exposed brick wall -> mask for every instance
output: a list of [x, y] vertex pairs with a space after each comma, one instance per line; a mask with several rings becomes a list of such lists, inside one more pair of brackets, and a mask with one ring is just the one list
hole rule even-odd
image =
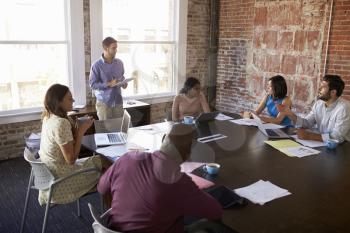
[[190, 0], [188, 5], [187, 40], [187, 51], [186, 58], [187, 62], [186, 67], [186, 75], [195, 77], [199, 79], [204, 89], [207, 85], [208, 71], [208, 63], [209, 53], [208, 49], [209, 45], [209, 34], [210, 12], [210, 0]]
[[150, 118], [151, 123], [155, 123], [164, 122], [165, 119], [167, 119], [167, 115], [168, 113], [170, 114], [171, 112], [172, 102], [165, 102], [167, 103], [152, 104], [151, 107], [151, 120]]
[[[326, 73], [339, 74], [343, 78], [346, 83], [346, 86], [343, 94], [346, 99], [350, 100], [350, 0], [335, 0], [334, 3], [331, 24], [330, 38], [329, 43], [328, 60], [326, 68]], [[329, 22], [329, 18], [327, 18], [327, 27]]]
[[[209, 19], [209, 0], [189, 0], [188, 15], [188, 34], [187, 38], [188, 42], [187, 59], [187, 75], [197, 76], [205, 86], [208, 70]], [[22, 156], [24, 145], [24, 135], [31, 132], [41, 132], [41, 121], [37, 119], [37, 121], [0, 125], [0, 160]], [[87, 87], [86, 91], [87, 95], [87, 104], [95, 104], [95, 99], [88, 85], [89, 72], [91, 64], [90, 59], [91, 55], [90, 28], [90, 9], [89, 0], [84, 0], [84, 33], [85, 61], [85, 78], [87, 83]], [[151, 123], [163, 122], [167, 111], [171, 110], [172, 102], [166, 102], [168, 103], [154, 104], [151, 105]]]
[[[323, 0], [317, 1], [310, 0], [304, 1], [277, 1], [261, 0], [257, 1], [221, 0], [220, 5], [218, 70], [217, 79], [217, 108], [226, 111], [239, 112], [245, 110], [254, 110], [264, 94], [268, 78], [277, 74], [281, 74], [286, 78], [288, 86], [288, 95], [292, 97], [294, 107], [300, 112], [307, 112], [312, 105], [316, 95], [319, 80], [323, 73], [323, 59], [325, 52], [325, 42], [327, 38], [327, 23], [330, 6], [330, 1]], [[350, 28], [349, 14], [350, 1], [343, 1], [335, 0], [335, 9], [332, 23], [329, 52], [329, 62], [325, 73], [338, 73], [344, 78], [349, 86]], [[349, 89], [347, 85], [345, 95], [349, 96]]]
[[7, 124], [0, 125], [0, 160], [2, 160], [17, 157], [23, 155], [23, 149], [25, 145], [24, 137], [27, 133], [34, 132], [41, 132], [41, 121], [39, 120], [37, 121], [31, 121], [19, 123]]

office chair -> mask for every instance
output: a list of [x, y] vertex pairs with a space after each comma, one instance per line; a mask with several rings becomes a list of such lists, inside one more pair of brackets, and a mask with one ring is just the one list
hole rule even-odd
[[95, 208], [89, 203], [88, 204], [89, 208], [94, 221], [92, 225], [94, 232], [95, 233], [120, 233], [122, 232], [112, 230], [107, 227], [105, 223], [107, 221], [104, 221], [106, 216], [108, 216], [108, 215], [111, 210], [111, 208], [101, 215], [99, 215]]
[[[60, 185], [64, 181], [83, 173], [98, 172], [97, 168], [88, 168], [77, 171], [67, 176], [56, 179], [45, 164], [38, 159], [36, 159], [34, 154], [26, 147], [24, 150], [24, 157], [26, 161], [30, 163], [31, 167], [31, 172], [28, 184], [23, 214], [21, 224], [20, 233], [23, 232], [28, 206], [30, 194], [31, 189], [44, 190], [49, 188], [49, 193], [48, 202], [46, 205], [45, 212], [42, 229], [42, 233], [45, 233], [47, 225], [47, 221], [50, 208], [57, 204], [51, 203], [51, 196], [56, 187]], [[78, 197], [77, 202], [78, 211], [77, 212], [78, 216], [80, 216], [80, 203]]]

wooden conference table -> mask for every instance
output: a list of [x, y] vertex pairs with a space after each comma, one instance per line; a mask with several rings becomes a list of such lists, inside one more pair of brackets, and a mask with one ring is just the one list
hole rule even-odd
[[[315, 149], [322, 150], [321, 154], [301, 158], [289, 157], [263, 142], [268, 139], [255, 127], [237, 125], [228, 121], [214, 121], [199, 125], [197, 129], [200, 137], [220, 133], [229, 137], [208, 143], [195, 143], [191, 155], [191, 160], [201, 162], [216, 162], [222, 165], [219, 174], [215, 177], [204, 174], [198, 169], [194, 173], [213, 180], [217, 184], [222, 184], [233, 189], [249, 185], [261, 179], [268, 181], [290, 191], [292, 194], [272, 201], [262, 206], [250, 202], [247, 206], [240, 208], [231, 208], [224, 211], [223, 221], [241, 233], [257, 233], [290, 232], [297, 233], [306, 232], [311, 233], [350, 232], [350, 142], [340, 144], [334, 151], [321, 147]], [[170, 123], [166, 122], [157, 124], [129, 129], [128, 140], [149, 145], [153, 149], [159, 148], [163, 132], [156, 133], [151, 127], [164, 129], [171, 127]], [[83, 144], [91, 150], [96, 150], [93, 135], [84, 136]], [[148, 133], [144, 131], [151, 131], [155, 134]]]

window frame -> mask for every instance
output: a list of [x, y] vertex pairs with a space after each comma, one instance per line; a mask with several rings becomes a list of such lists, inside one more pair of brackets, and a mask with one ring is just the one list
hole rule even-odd
[[[0, 41], [1, 44], [23, 44], [27, 43], [32, 44], [67, 44], [68, 65], [67, 63], [68, 71], [68, 85], [75, 99], [75, 104], [86, 104], [86, 93], [85, 64], [84, 41], [84, 25], [83, 4], [83, 0], [64, 0], [65, 8], [65, 16], [66, 40], [50, 41]], [[43, 107], [35, 107], [31, 108], [26, 108], [4, 111], [0, 111], [0, 124], [4, 124], [27, 121], [36, 120], [40, 119]]]
[[[188, 0], [175, 0], [175, 19], [176, 25], [174, 25], [175, 31], [174, 30], [175, 35], [174, 39], [175, 49], [174, 60], [175, 62], [173, 72], [173, 86], [171, 91], [166, 93], [129, 96], [124, 98], [125, 100], [132, 99], [141, 100], [150, 103], [160, 103], [172, 101], [174, 96], [178, 93], [178, 91], [184, 84], [186, 77], [186, 59], [187, 37], [187, 22]], [[103, 39], [102, 0], [90, 0], [90, 16], [91, 50], [91, 64], [101, 57], [103, 49], [101, 43]], [[118, 40], [118, 44], [149, 44], [155, 43], [159, 44], [167, 42], [161, 41], [153, 41], [149, 42], [145, 41], [124, 41]]]

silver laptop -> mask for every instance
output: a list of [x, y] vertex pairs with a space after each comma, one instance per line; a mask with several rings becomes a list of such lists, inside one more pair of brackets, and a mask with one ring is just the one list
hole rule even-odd
[[127, 140], [127, 134], [129, 127], [131, 119], [130, 115], [129, 114], [125, 109], [124, 112], [121, 127], [120, 132], [100, 133], [95, 133], [94, 136], [96, 146], [115, 145], [117, 145], [126, 144]]
[[266, 129], [266, 128], [259, 117], [253, 113], [252, 114], [252, 115], [254, 119], [257, 124], [259, 130], [265, 135], [272, 139], [277, 139], [290, 138], [290, 136], [281, 130], [279, 129]]

